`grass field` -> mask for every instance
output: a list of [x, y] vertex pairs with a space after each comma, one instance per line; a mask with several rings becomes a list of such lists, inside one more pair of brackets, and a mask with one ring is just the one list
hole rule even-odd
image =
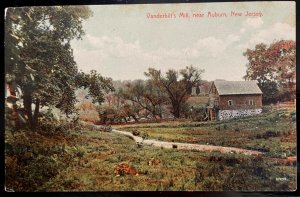
[[[218, 152], [200, 152], [137, 146], [134, 141], [124, 136], [112, 133], [93, 131], [82, 128], [78, 130], [67, 130], [57, 133], [40, 132], [36, 133], [25, 131], [14, 133], [6, 130], [5, 143], [6, 188], [17, 191], [139, 191], [174, 190], [178, 191], [211, 190], [217, 191], [222, 190], [249, 191], [292, 190], [296, 189], [296, 166], [291, 164], [278, 163], [269, 157], [277, 154], [276, 149], [293, 155], [296, 147], [294, 128], [295, 124], [291, 117], [292, 111], [286, 110], [281, 110], [264, 114], [260, 116], [225, 122], [204, 123], [174, 122], [155, 124], [143, 124], [127, 126], [118, 126], [119, 129], [131, 130], [135, 128], [148, 133], [149, 137], [171, 141], [182, 141], [241, 147], [254, 147], [259, 146], [269, 148], [272, 154], [261, 157], [235, 154], [222, 154]], [[117, 176], [116, 167], [121, 164], [128, 164], [133, 171], [139, 173], [122, 173]], [[277, 137], [263, 136], [269, 130], [276, 131], [280, 131]]]
[[291, 156], [296, 154], [296, 126], [295, 121], [292, 116], [295, 114], [295, 110], [288, 110], [283, 109], [261, 114], [257, 116], [241, 118], [228, 121], [212, 122], [176, 122], [168, 123], [146, 124], [115, 126], [117, 129], [129, 131], [138, 130], [143, 135], [149, 136], [151, 138], [166, 141], [187, 142], [191, 143], [206, 144], [222, 146], [228, 146], [249, 149], [262, 151], [269, 155], [276, 157], [280, 157], [283, 155]]

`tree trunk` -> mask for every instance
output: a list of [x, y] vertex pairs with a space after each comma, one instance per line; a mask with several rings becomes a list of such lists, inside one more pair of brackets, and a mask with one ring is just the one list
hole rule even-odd
[[157, 120], [156, 114], [157, 116], [157, 114], [155, 109], [151, 112], [155, 120], [156, 122]]
[[20, 122], [19, 121], [17, 107], [16, 101], [17, 101], [15, 89], [14, 88], [12, 82], [7, 82], [7, 88], [9, 92], [9, 95], [7, 97], [7, 102], [10, 102], [12, 106], [11, 108], [12, 110], [12, 118], [13, 124], [16, 128], [17, 130], [20, 126]]
[[33, 122], [34, 122], [33, 118], [31, 104], [32, 106], [32, 97], [29, 92], [24, 91], [23, 99], [23, 103], [25, 111], [25, 113], [28, 119], [28, 125], [29, 125], [31, 129], [36, 129], [33, 126]]
[[158, 114], [160, 118], [161, 120], [162, 118], [162, 108], [160, 104], [159, 103]]
[[175, 117], [176, 118], [180, 118], [180, 104], [179, 104], [176, 102], [172, 102], [173, 114]]
[[131, 117], [136, 121], [134, 122], [139, 122], [139, 121], [136, 117], [135, 115], [131, 115]]
[[174, 114], [175, 118], [180, 118], [180, 113], [178, 109], [175, 110], [173, 116]]
[[39, 114], [40, 100], [38, 99], [36, 99], [35, 106], [36, 104], [35, 108], [33, 118], [32, 126], [34, 130], [35, 130], [38, 125], [38, 118]]

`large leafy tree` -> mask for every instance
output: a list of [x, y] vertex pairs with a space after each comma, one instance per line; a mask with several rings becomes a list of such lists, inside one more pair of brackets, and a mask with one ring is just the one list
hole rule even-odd
[[[55, 6], [51, 7], [37, 7], [9, 8], [6, 10], [5, 29], [5, 63], [6, 81], [8, 89], [12, 97], [18, 96], [22, 101], [22, 106], [27, 122], [31, 128], [35, 129], [38, 123], [39, 109], [44, 106], [56, 107], [67, 115], [75, 111], [74, 105], [76, 101], [74, 90], [82, 85], [89, 88], [92, 95], [99, 93], [97, 101], [102, 102], [101, 97], [101, 89], [106, 89], [111, 87], [102, 84], [108, 81], [94, 73], [87, 75], [79, 73], [73, 55], [73, 51], [70, 44], [72, 39], [81, 39], [84, 34], [82, 25], [82, 21], [88, 19], [92, 14], [91, 10], [86, 6]], [[92, 85], [88, 87], [87, 82], [91, 82]], [[104, 79], [97, 82], [96, 79]]]
[[263, 43], [255, 45], [255, 49], [248, 49], [244, 54], [248, 60], [247, 69], [245, 79], [257, 80], [264, 94], [263, 99], [265, 103], [275, 102], [279, 100], [286, 100], [290, 99], [295, 98], [295, 87], [296, 63], [295, 52], [296, 48], [295, 41], [289, 40], [282, 40], [273, 43], [269, 46]]
[[162, 75], [161, 71], [153, 68], [149, 68], [145, 75], [149, 77], [153, 84], [154, 84], [163, 92], [167, 93], [167, 99], [170, 104], [171, 108], [171, 112], [176, 118], [180, 117], [186, 103], [187, 98], [188, 98], [192, 88], [197, 84], [200, 83], [201, 75], [204, 71], [196, 68], [192, 66], [181, 69], [178, 73], [178, 71], [171, 69], [166, 72], [165, 76]]
[[154, 81], [149, 80], [143, 81], [145, 80], [135, 80], [137, 81], [129, 82], [127, 83], [124, 89], [122, 89], [118, 92], [118, 96], [126, 100], [132, 101], [135, 106], [140, 108], [140, 110], [144, 110], [149, 114], [155, 119], [157, 119], [157, 117], [162, 118], [162, 106], [166, 101], [166, 95], [157, 88], [153, 82]]
[[102, 76], [95, 70], [91, 70], [89, 74], [88, 74], [81, 72], [77, 74], [75, 79], [77, 87], [80, 87], [89, 90], [88, 95], [88, 96], [92, 97], [92, 102], [100, 104], [105, 101], [104, 95], [104, 91], [105, 93], [109, 93], [110, 91], [114, 91], [114, 89], [111, 78], [107, 78]]

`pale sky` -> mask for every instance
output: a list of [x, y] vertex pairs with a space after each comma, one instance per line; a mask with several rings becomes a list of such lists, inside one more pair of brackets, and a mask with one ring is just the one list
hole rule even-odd
[[[243, 2], [226, 3], [163, 4], [127, 5], [105, 5], [89, 6], [95, 14], [82, 24], [86, 33], [82, 40], [72, 41], [74, 56], [80, 70], [87, 72], [94, 69], [106, 77], [111, 77], [115, 80], [121, 80], [146, 79], [144, 73], [150, 67], [160, 69], [164, 72], [171, 68], [178, 70], [190, 65], [206, 70], [201, 79], [208, 80], [222, 79], [229, 80], [241, 80], [245, 73], [247, 60], [243, 55], [247, 48], [254, 49], [255, 45], [261, 42], [269, 44], [276, 40], [287, 39], [295, 40], [296, 33], [295, 2]], [[175, 14], [177, 18], [147, 18], [148, 13], [153, 14]], [[208, 17], [208, 12], [226, 13], [227, 17]], [[262, 13], [262, 16], [245, 16], [246, 11], [258, 13]], [[181, 11], [189, 13], [189, 18], [178, 18]], [[191, 17], [193, 13], [201, 13], [205, 16], [201, 18]], [[241, 12], [242, 16], [231, 16], [231, 11]]]

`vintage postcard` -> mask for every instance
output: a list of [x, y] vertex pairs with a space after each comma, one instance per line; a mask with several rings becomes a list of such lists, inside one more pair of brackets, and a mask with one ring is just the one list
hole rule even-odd
[[296, 148], [296, 31], [295, 2], [246, 2], [155, 4], [13, 7], [5, 8], [5, 185], [7, 191], [296, 191]]

